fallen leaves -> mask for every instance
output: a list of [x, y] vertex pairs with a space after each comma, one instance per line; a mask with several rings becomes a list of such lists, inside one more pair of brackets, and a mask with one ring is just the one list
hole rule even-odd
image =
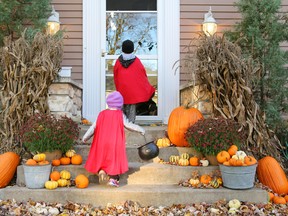
[[288, 205], [276, 205], [271, 203], [265, 204], [258, 204], [245, 202], [241, 202], [241, 207], [234, 212], [229, 211], [229, 202], [222, 200], [211, 204], [205, 203], [181, 204], [177, 204], [169, 206], [142, 206], [137, 202], [129, 201], [119, 204], [113, 204], [109, 203], [104, 207], [94, 207], [90, 204], [81, 204], [69, 202], [65, 204], [55, 203], [36, 202], [31, 200], [26, 202], [17, 202], [14, 200], [0, 200], [0, 215], [19, 215], [23, 216], [38, 215], [55, 215], [62, 216], [85, 215], [95, 216], [100, 215], [141, 215], [174, 216], [178, 215], [188, 216], [197, 215], [201, 216], [210, 215], [264, 215], [288, 215]]

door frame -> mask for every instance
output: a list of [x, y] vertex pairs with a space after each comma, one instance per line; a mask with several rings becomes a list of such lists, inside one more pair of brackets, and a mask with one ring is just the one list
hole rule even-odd
[[[179, 70], [173, 69], [173, 64], [180, 59], [180, 4], [179, 0], [157, 0], [157, 26], [158, 30], [157, 34], [158, 38], [158, 86], [159, 94], [158, 109], [160, 114], [158, 115], [157, 120], [165, 124], [168, 123], [169, 116], [172, 110], [179, 105]], [[105, 109], [105, 86], [101, 88], [101, 83], [105, 83], [105, 73], [101, 72], [101, 59], [103, 43], [102, 39], [105, 34], [101, 29], [105, 29], [103, 19], [103, 7], [106, 12], [105, 3], [106, 0], [83, 0], [83, 84], [83, 101], [82, 116], [87, 119], [93, 122], [97, 117], [100, 111]]]

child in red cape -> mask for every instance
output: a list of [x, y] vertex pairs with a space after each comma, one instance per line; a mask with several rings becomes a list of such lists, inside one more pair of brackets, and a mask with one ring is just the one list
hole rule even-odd
[[113, 70], [114, 76], [114, 83], [117, 91], [121, 93], [124, 99], [124, 104], [123, 111], [127, 117], [130, 121], [135, 122], [136, 114], [136, 105], [151, 100], [155, 93], [155, 88], [150, 84], [144, 67], [139, 58], [133, 54], [134, 50], [134, 43], [130, 40], [125, 40], [122, 44], [122, 53], [119, 57], [116, 62]]
[[97, 119], [86, 132], [82, 139], [84, 143], [94, 135], [89, 154], [84, 168], [89, 172], [94, 173], [98, 173], [99, 179], [99, 183], [102, 184], [108, 183], [108, 185], [118, 187], [120, 175], [128, 171], [128, 162], [126, 154], [126, 140], [124, 127], [130, 130], [139, 132], [143, 135], [145, 134], [145, 130], [141, 127], [129, 121], [122, 111], [123, 101], [122, 95], [117, 90], [107, 96], [106, 102], [109, 108], [100, 112]]

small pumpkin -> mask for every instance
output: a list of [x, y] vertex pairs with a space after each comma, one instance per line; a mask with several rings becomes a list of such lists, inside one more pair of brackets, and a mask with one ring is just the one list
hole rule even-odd
[[248, 156], [249, 155], [245, 156], [244, 161], [245, 164], [249, 165], [253, 165], [257, 163], [257, 159], [256, 161], [255, 157], [251, 156], [252, 155]]
[[200, 180], [201, 183], [207, 185], [209, 184], [212, 179], [210, 175], [206, 174], [202, 174], [204, 175], [201, 175]]
[[46, 159], [46, 154], [42, 153], [40, 153], [35, 155], [34, 154], [33, 159], [38, 162], [43, 161]]
[[46, 181], [45, 184], [45, 188], [51, 190], [56, 189], [58, 186], [58, 182], [56, 181]]
[[230, 146], [228, 150], [228, 152], [230, 155], [231, 156], [235, 155], [238, 150], [238, 147], [237, 146], [233, 144], [233, 145]]
[[89, 179], [85, 176], [86, 175], [80, 174], [76, 176], [75, 181], [75, 186], [78, 188], [87, 188], [89, 184]]
[[180, 158], [180, 156], [172, 155], [169, 157], [169, 161], [170, 163], [174, 163], [178, 164], [178, 162]]
[[35, 160], [31, 158], [29, 159], [25, 162], [26, 165], [30, 165], [34, 166], [38, 164], [36, 160], [35, 162]]
[[236, 155], [238, 158], [239, 159], [243, 161], [244, 163], [244, 158], [248, 155], [243, 151], [238, 151], [237, 150]]
[[52, 160], [52, 165], [55, 166], [60, 166], [61, 164], [61, 163], [60, 159], [56, 159]]
[[66, 187], [68, 182], [68, 180], [67, 179], [59, 178], [61, 179], [57, 180], [58, 186], [61, 187]]
[[38, 165], [45, 165], [50, 164], [49, 161], [45, 160], [41, 160], [43, 161], [40, 161], [39, 160]]
[[5, 187], [9, 184], [13, 177], [16, 171], [18, 165], [20, 161], [20, 159], [19, 155], [13, 152], [7, 152], [0, 155], [0, 188], [4, 188]]
[[71, 159], [71, 164], [76, 165], [81, 165], [83, 160], [81, 155], [80, 154], [76, 154], [72, 156]]
[[182, 153], [180, 156], [180, 158], [186, 159], [189, 160], [190, 156], [189, 154], [185, 152], [186, 153]]
[[198, 186], [200, 182], [199, 179], [195, 178], [197, 179], [192, 178], [188, 180], [190, 181], [189, 182], [192, 186], [197, 187]]
[[68, 165], [72, 162], [71, 161], [70, 157], [61, 157], [60, 160], [61, 165]]
[[190, 157], [189, 162], [190, 165], [193, 166], [199, 166], [199, 158], [196, 156], [192, 156], [194, 157]]
[[218, 163], [222, 164], [226, 161], [229, 161], [230, 157], [230, 155], [227, 151], [223, 150], [224, 151], [220, 151], [216, 156]]
[[50, 178], [52, 181], [56, 181], [60, 179], [61, 178], [60, 173], [59, 171], [55, 170], [50, 173]]
[[72, 149], [68, 150], [65, 154], [67, 158], [68, 156], [70, 158], [76, 154], [76, 151]]
[[185, 134], [188, 128], [194, 124], [199, 120], [204, 118], [202, 114], [198, 109], [194, 108], [190, 108], [187, 106], [179, 106], [172, 110], [169, 117], [168, 121], [167, 130], [168, 136], [171, 142], [177, 146], [180, 147], [185, 147], [190, 146], [185, 138]]
[[188, 166], [189, 164], [189, 160], [188, 159], [180, 158], [178, 162], [178, 165], [183, 166]]
[[165, 137], [163, 138], [158, 139], [156, 145], [161, 148], [162, 147], [167, 147], [171, 145], [171, 143], [169, 139], [170, 138]]
[[232, 208], [239, 209], [241, 205], [241, 202], [237, 199], [233, 199], [229, 201], [228, 204], [229, 208]]
[[201, 166], [205, 167], [209, 165], [209, 160], [205, 159], [203, 159], [199, 161]]
[[286, 204], [286, 201], [284, 197], [278, 196], [274, 196], [273, 199], [273, 203], [278, 204]]
[[66, 179], [67, 180], [71, 178], [71, 173], [70, 172], [66, 170], [62, 170], [61, 172], [60, 170], [60, 175], [62, 179]]

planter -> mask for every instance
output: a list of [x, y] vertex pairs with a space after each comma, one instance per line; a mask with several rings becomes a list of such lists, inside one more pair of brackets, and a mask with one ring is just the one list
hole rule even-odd
[[56, 159], [60, 159], [62, 155], [62, 151], [60, 150], [55, 150], [51, 152], [43, 152], [46, 156], [46, 160], [50, 162], [52, 162], [52, 160]]
[[220, 164], [219, 165], [223, 182], [223, 186], [227, 188], [234, 189], [248, 189], [253, 188], [255, 179], [256, 170], [257, 164], [249, 166], [227, 166]]
[[216, 166], [218, 165], [217, 157], [214, 155], [205, 155], [205, 158], [209, 161], [209, 165]]
[[49, 180], [49, 178], [51, 171], [51, 164], [46, 164], [48, 165], [38, 165], [34, 166], [30, 165], [23, 165], [24, 170], [24, 174], [26, 187], [27, 187], [31, 189], [37, 189], [44, 188], [45, 184], [45, 182]]

